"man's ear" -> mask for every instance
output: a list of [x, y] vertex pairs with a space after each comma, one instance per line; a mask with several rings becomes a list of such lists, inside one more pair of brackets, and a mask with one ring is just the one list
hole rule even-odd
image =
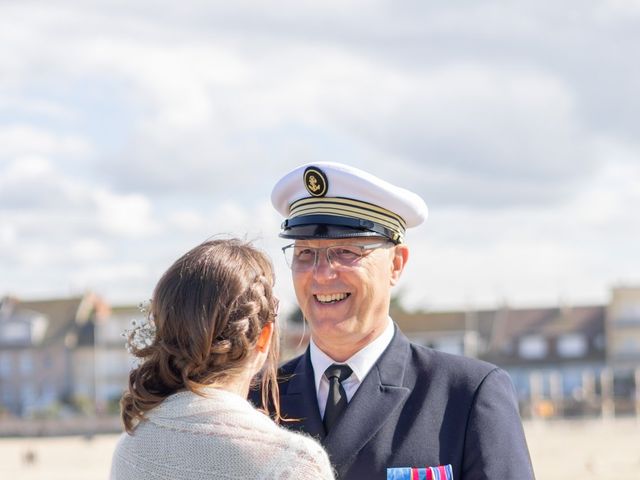
[[409, 250], [407, 246], [403, 244], [394, 246], [394, 255], [392, 260], [391, 271], [390, 283], [392, 286], [396, 285], [399, 280], [401, 275], [408, 260], [409, 256]]
[[256, 343], [256, 347], [260, 352], [264, 352], [268, 350], [271, 340], [274, 328], [273, 322], [269, 322], [264, 325]]

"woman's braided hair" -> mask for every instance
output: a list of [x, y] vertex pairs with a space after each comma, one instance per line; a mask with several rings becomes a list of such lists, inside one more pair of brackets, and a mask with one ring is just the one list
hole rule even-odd
[[[218, 384], [243, 372], [264, 326], [275, 319], [278, 304], [272, 290], [274, 278], [272, 265], [267, 256], [248, 243], [237, 239], [217, 239], [205, 242], [186, 253], [165, 272], [155, 288], [149, 311], [150, 319], [155, 323], [156, 333], [151, 345], [132, 350], [133, 354], [142, 360], [141, 364], [130, 373], [128, 389], [121, 399], [122, 418], [126, 431], [131, 433], [149, 410], [157, 406], [168, 396], [181, 390], [188, 390], [199, 394], [205, 386]], [[279, 420], [278, 389], [276, 379], [278, 355], [278, 332], [274, 330], [271, 345], [261, 379], [263, 409], [270, 403]]]

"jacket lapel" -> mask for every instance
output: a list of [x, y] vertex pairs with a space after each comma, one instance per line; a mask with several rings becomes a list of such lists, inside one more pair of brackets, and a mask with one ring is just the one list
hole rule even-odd
[[349, 403], [347, 408], [323, 442], [333, 464], [340, 469], [352, 459], [376, 433], [382, 426], [396, 408], [400, 407], [411, 391], [403, 385], [404, 371], [409, 358], [409, 342], [396, 326], [394, 336], [391, 343], [365, 378]]
[[295, 421], [283, 423], [288, 428], [303, 431], [321, 440], [325, 438], [325, 431], [319, 412], [316, 391], [314, 384], [314, 377], [313, 368], [311, 363], [309, 349], [301, 356], [297, 365], [290, 378], [283, 379], [287, 384], [286, 392], [280, 395], [281, 411], [286, 413], [286, 417]]

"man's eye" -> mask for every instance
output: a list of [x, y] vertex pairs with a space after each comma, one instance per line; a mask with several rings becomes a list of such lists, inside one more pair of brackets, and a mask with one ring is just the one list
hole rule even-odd
[[310, 260], [314, 258], [315, 254], [314, 255], [314, 250], [310, 249], [301, 249], [296, 252], [296, 258], [301, 261]]
[[359, 257], [359, 252], [357, 250], [344, 247], [341, 247], [334, 249], [333, 254], [342, 259], [354, 259], [358, 257]]

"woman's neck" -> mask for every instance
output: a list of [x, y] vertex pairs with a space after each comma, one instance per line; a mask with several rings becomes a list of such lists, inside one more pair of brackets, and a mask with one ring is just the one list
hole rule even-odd
[[252, 378], [251, 376], [247, 375], [240, 375], [232, 378], [228, 378], [223, 381], [217, 383], [213, 386], [217, 388], [232, 392], [244, 398], [248, 397], [249, 390]]

